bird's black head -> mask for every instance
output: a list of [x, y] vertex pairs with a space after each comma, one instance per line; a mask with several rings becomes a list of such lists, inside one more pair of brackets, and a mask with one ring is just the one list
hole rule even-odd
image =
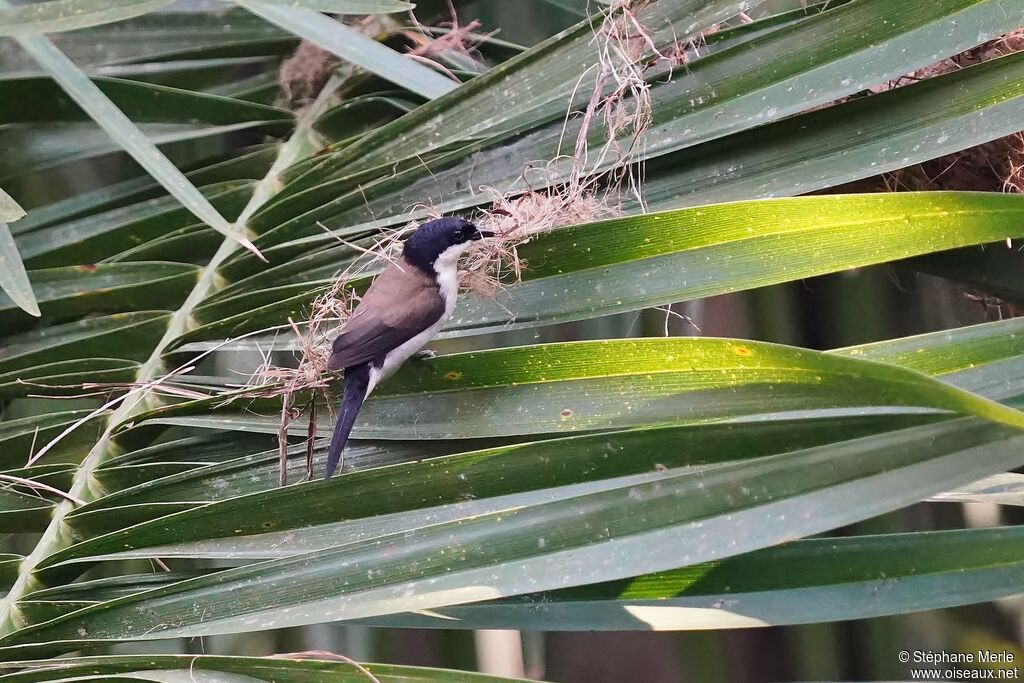
[[437, 264], [454, 267], [459, 255], [475, 241], [493, 236], [492, 232], [480, 230], [475, 224], [462, 219], [451, 217], [444, 217], [439, 219], [429, 221], [420, 226], [404, 243], [403, 254], [406, 260], [429, 273], [435, 273]]

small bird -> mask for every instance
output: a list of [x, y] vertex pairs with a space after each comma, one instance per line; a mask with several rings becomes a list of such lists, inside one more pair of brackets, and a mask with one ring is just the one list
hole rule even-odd
[[457, 265], [460, 255], [476, 241], [494, 235], [467, 221], [450, 216], [423, 223], [404, 243], [402, 256], [377, 276], [333, 343], [328, 365], [331, 370], [344, 369], [344, 391], [329, 450], [324, 479], [330, 479], [336, 469], [358, 413], [365, 399], [379, 382], [393, 373], [403, 362], [416, 353], [443, 328], [455, 308], [458, 289]]

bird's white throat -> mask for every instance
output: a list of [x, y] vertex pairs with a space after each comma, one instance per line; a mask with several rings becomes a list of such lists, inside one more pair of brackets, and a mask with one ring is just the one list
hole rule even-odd
[[434, 266], [440, 293], [445, 303], [445, 319], [451, 315], [456, 303], [458, 286], [458, 261], [463, 252], [471, 246], [473, 242], [463, 242], [449, 247], [435, 259]]

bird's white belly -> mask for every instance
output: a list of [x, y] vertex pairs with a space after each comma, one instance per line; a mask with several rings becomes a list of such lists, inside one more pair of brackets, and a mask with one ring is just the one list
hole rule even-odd
[[377, 383], [393, 374], [402, 364], [423, 347], [444, 327], [454, 310], [457, 298], [458, 281], [456, 265], [457, 257], [450, 263], [439, 259], [435, 266], [440, 293], [445, 303], [445, 308], [440, 318], [431, 326], [386, 354], [382, 366], [378, 368], [371, 365], [367, 393], [367, 397], [372, 391]]

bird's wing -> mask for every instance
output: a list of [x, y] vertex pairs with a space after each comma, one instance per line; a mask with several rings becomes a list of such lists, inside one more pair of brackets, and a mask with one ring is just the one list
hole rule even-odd
[[444, 313], [445, 306], [435, 280], [404, 260], [388, 267], [374, 281], [334, 342], [329, 362], [329, 369], [341, 369], [362, 363], [381, 356], [416, 336], [438, 321]]

